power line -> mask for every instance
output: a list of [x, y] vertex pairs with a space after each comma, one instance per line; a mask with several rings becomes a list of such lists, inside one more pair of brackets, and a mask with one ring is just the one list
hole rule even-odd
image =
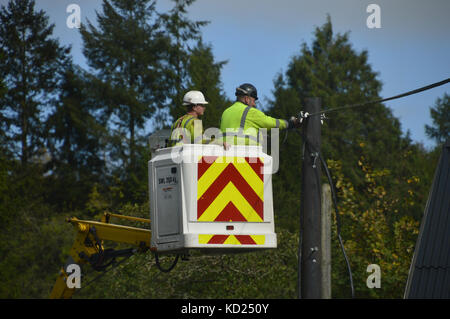
[[305, 117], [319, 115], [331, 112], [358, 107], [385, 102], [391, 100], [398, 99], [404, 97], [422, 92], [436, 87], [441, 86], [450, 82], [450, 78], [447, 79], [413, 90], [394, 96], [387, 98], [361, 103], [349, 105], [347, 105], [340, 107], [333, 108], [310, 114], [305, 115]]
[[[355, 297], [354, 285], [353, 280], [353, 276], [349, 260], [344, 247], [341, 235], [341, 223], [337, 203], [336, 193], [331, 176], [326, 163], [318, 150], [314, 146], [314, 144], [309, 140], [304, 131], [304, 147], [309, 148], [310, 154], [316, 154], [319, 158], [325, 170], [331, 188], [337, 226], [337, 233], [340, 246], [345, 259], [349, 276], [352, 299]], [[336, 111], [374, 104], [396, 99], [419, 93], [436, 87], [441, 86], [450, 82], [450, 77], [445, 80], [441, 81], [391, 97], [362, 103], [333, 108], [326, 110], [310, 113], [301, 111], [299, 117], [302, 120], [312, 116], [319, 115], [323, 116], [323, 114]], [[304, 280], [302, 275], [303, 271], [302, 266], [303, 258], [302, 252], [303, 248], [303, 219], [302, 221], [303, 213], [301, 213], [301, 225], [298, 252], [299, 263], [298, 264], [298, 275], [299, 279], [298, 286], [298, 292], [299, 298], [302, 298], [302, 287], [306, 286], [300, 283], [300, 277], [303, 282]], [[317, 174], [317, 170], [315, 170], [317, 181], [317, 185], [320, 185], [320, 178]], [[309, 276], [314, 273], [311, 269], [308, 269]], [[305, 107], [309, 108], [308, 101]], [[307, 290], [308, 294], [312, 294], [311, 291]], [[320, 129], [318, 132], [318, 136], [320, 136]], [[319, 141], [319, 149], [320, 151], [320, 139]], [[314, 164], [312, 167], [317, 168]], [[306, 261], [304, 265], [308, 265]], [[298, 134], [301, 134], [297, 131]]]

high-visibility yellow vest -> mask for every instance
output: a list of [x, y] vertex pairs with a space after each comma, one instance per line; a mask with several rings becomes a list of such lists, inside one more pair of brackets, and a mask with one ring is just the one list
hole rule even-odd
[[192, 115], [186, 114], [178, 119], [174, 122], [171, 128], [171, 138], [168, 147], [182, 145], [188, 143], [202, 143], [203, 132], [201, 120], [198, 119]]
[[223, 112], [221, 119], [220, 129], [227, 143], [235, 145], [261, 145], [262, 137], [259, 131], [260, 128], [264, 128], [268, 129], [275, 128], [285, 129], [288, 128], [288, 121], [281, 119], [277, 119], [266, 115], [261, 111], [254, 107], [248, 106], [241, 102], [237, 101]]

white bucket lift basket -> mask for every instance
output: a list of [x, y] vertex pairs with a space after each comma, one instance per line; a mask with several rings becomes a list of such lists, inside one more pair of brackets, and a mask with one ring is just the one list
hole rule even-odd
[[225, 253], [235, 251], [277, 248], [277, 239], [274, 230], [274, 218], [272, 196], [272, 157], [262, 151], [262, 147], [254, 146], [233, 146], [227, 151], [217, 145], [185, 144], [185, 145], [157, 150], [148, 164], [149, 173], [150, 215], [152, 232], [151, 241], [151, 250], [159, 252], [167, 252], [194, 249], [206, 249]]

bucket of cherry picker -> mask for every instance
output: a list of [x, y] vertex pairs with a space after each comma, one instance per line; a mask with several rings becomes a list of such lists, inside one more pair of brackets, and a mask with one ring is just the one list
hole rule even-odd
[[227, 253], [277, 248], [277, 238], [274, 228], [274, 217], [272, 197], [272, 157], [264, 152], [261, 146], [233, 145], [227, 151], [220, 145], [185, 144], [179, 146], [157, 149], [148, 163], [150, 200], [151, 238], [151, 249], [159, 253], [170, 252], [183, 252], [193, 249], [199, 249], [212, 253]]

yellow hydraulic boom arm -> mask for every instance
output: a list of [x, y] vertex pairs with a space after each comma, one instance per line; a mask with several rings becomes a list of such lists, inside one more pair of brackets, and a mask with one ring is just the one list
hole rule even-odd
[[[68, 259], [65, 266], [62, 268], [50, 295], [50, 298], [71, 298], [76, 288], [72, 288], [66, 283], [69, 276], [67, 273], [67, 266], [71, 264], [83, 264], [90, 263], [95, 270], [102, 271], [116, 259], [114, 258], [129, 256], [136, 252], [146, 252], [150, 247], [151, 230], [147, 229], [113, 224], [108, 223], [112, 217], [147, 223], [151, 223], [149, 219], [114, 214], [106, 212], [103, 216], [101, 222], [93, 221], [80, 220], [74, 217], [67, 219], [77, 230], [77, 234]], [[120, 250], [104, 249], [103, 244], [103, 240], [129, 244], [136, 247]]]

